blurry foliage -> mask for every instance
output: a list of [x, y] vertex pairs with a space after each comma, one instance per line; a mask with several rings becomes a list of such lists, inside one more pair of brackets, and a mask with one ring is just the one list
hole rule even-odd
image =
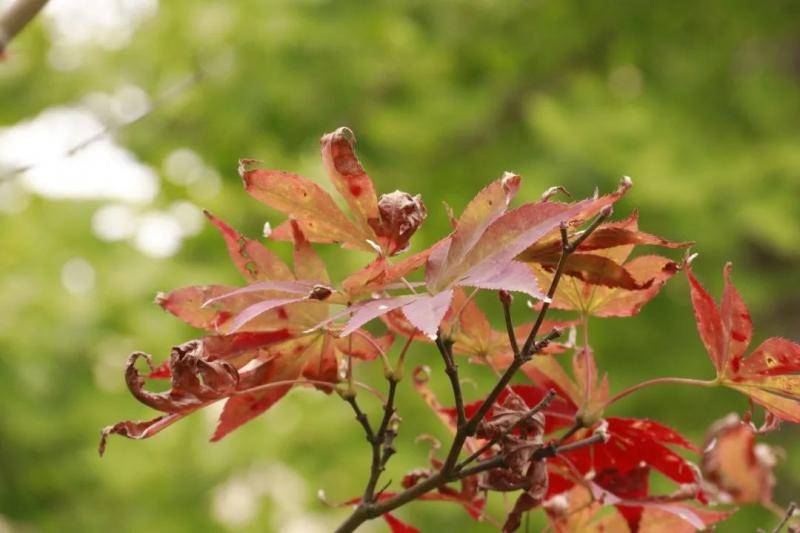
[[[719, 271], [727, 258], [737, 262], [736, 282], [752, 310], [759, 340], [777, 334], [800, 336], [800, 294], [797, 290], [800, 228], [800, 4], [794, 1], [634, 2], [481, 1], [401, 2], [257, 1], [223, 2], [162, 1], [157, 16], [146, 21], [124, 49], [88, 52], [77, 69], [60, 72], [47, 64], [49, 42], [39, 22], [19, 38], [0, 70], [0, 124], [11, 125], [50, 106], [78, 102], [88, 93], [134, 83], [154, 95], [201, 67], [205, 78], [144, 120], [121, 131], [117, 139], [157, 171], [172, 150], [190, 147], [223, 176], [223, 189], [211, 199], [195, 200], [192, 189], [163, 181], [156, 207], [189, 198], [255, 237], [265, 221], [279, 219], [243, 193], [236, 171], [237, 158], [250, 157], [321, 178], [317, 138], [343, 124], [352, 127], [359, 139], [359, 156], [383, 193], [398, 188], [423, 195], [431, 212], [412, 249], [419, 249], [448, 230], [442, 200], [459, 210], [479, 188], [508, 168], [525, 177], [520, 197], [532, 199], [556, 183], [580, 195], [611, 187], [622, 173], [633, 176], [635, 187], [618, 211], [641, 208], [643, 229], [676, 240], [697, 240], [696, 270], [714, 292], [721, 286]], [[33, 197], [24, 211], [0, 216], [0, 515], [20, 528], [67, 531], [212, 531], [226, 528], [212, 517], [214, 495], [229, 479], [264, 464], [285, 463], [306, 479], [299, 506], [328, 529], [343, 514], [315, 502], [317, 487], [337, 502], [360, 492], [367, 472], [366, 445], [344, 402], [305, 390], [218, 444], [206, 443], [212, 425], [200, 414], [146, 442], [115, 440], [103, 461], [96, 456], [98, 428], [119, 418], [144, 416], [146, 409], [129, 401], [120, 373], [126, 356], [135, 347], [165, 357], [170, 347], [195, 334], [149, 303], [156, 291], [213, 280], [240, 283], [212, 227], [186, 241], [177, 256], [162, 260], [145, 257], [128, 244], [100, 242], [91, 232], [91, 217], [101, 203], [55, 201]], [[680, 277], [634, 321], [594, 320], [593, 337], [599, 363], [609, 369], [615, 390], [644, 377], [664, 374], [713, 375], [694, 328], [685, 281]], [[615, 414], [653, 416], [684, 431], [698, 443], [711, 420], [747, 405], [736, 393], [663, 386], [621, 403]], [[412, 442], [417, 433], [443, 433], [407, 382], [401, 385], [401, 452], [390, 466], [390, 478], [426, 462], [427, 446]], [[457, 507], [418, 503], [402, 511], [426, 531], [438, 527], [480, 529]], [[790, 426], [771, 440], [787, 449], [776, 500], [784, 503], [800, 490], [798, 430]], [[258, 495], [260, 505], [243, 531], [312, 527], [282, 512], [278, 499]], [[79, 255], [95, 267], [97, 285], [87, 294], [70, 294], [60, 282], [62, 264]], [[771, 514], [753, 507], [721, 528], [743, 530], [774, 523]], [[421, 346], [411, 361], [439, 367], [439, 358]], [[480, 390], [485, 369], [468, 372]], [[338, 274], [360, 265], [358, 256]]]

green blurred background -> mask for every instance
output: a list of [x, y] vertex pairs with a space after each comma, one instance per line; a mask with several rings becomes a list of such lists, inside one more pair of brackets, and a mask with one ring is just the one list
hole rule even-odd
[[[413, 249], [430, 244], [448, 229], [443, 200], [459, 211], [479, 188], [508, 169], [525, 176], [520, 198], [533, 199], [556, 183], [581, 196], [612, 188], [623, 173], [636, 184], [616, 213], [641, 208], [641, 228], [672, 239], [697, 241], [696, 273], [718, 295], [724, 261], [735, 261], [735, 279], [757, 323], [756, 343], [771, 335], [800, 338], [800, 3], [793, 1], [560, 2], [556, 1], [261, 1], [55, 0], [14, 44], [0, 67], [0, 520], [0, 531], [329, 531], [346, 513], [318, 502], [317, 489], [338, 502], [361, 492], [368, 466], [367, 446], [345, 403], [314, 391], [299, 391], [218, 444], [209, 444], [215, 412], [197, 414], [148, 441], [112, 440], [102, 461], [96, 451], [99, 428], [117, 420], [152, 416], [126, 393], [121, 373], [127, 353], [137, 348], [165, 358], [170, 347], [197, 334], [151, 303], [155, 292], [194, 283], [241, 282], [218, 236], [198, 215], [206, 207], [253, 237], [278, 216], [243, 193], [236, 169], [238, 157], [251, 157], [319, 179], [324, 177], [318, 153], [318, 137], [344, 124], [359, 138], [358, 153], [382, 193], [398, 188], [423, 195], [430, 213]], [[696, 333], [684, 279], [679, 276], [635, 319], [592, 322], [593, 345], [615, 391], [649, 376], [676, 375], [709, 378], [713, 372]], [[742, 396], [724, 391], [661, 386], [628, 398], [612, 414], [650, 416], [681, 429], [698, 444], [711, 421], [747, 404]], [[412, 467], [426, 465], [427, 446], [413, 443], [419, 433], [445, 434], [406, 381], [401, 386], [402, 436], [387, 475], [395, 480]], [[424, 530], [492, 531], [491, 525], [474, 523], [455, 505], [418, 503], [398, 513]], [[800, 492], [800, 432], [793, 426], [767, 439], [786, 449], [775, 499], [783, 506]], [[775, 524], [772, 514], [749, 506], [719, 530], [746, 531]], [[67, 157], [64, 152], [106, 126], [112, 134]], [[473, 399], [489, 385], [486, 370], [469, 370], [477, 388], [466, 388]], [[411, 361], [439, 368], [438, 356], [425, 347], [416, 349]], [[339, 277], [367, 260], [357, 254], [334, 264]], [[114, 126], [147, 115], [122, 129]], [[446, 385], [435, 385], [446, 400]]]

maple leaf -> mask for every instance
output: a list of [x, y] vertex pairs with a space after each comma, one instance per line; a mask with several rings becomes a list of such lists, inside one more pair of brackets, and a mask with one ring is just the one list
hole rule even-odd
[[[471, 362], [487, 364], [498, 370], [503, 370], [510, 364], [514, 356], [507, 332], [493, 329], [487, 317], [477, 304], [473, 298], [467, 296], [462, 289], [456, 288], [450, 306], [440, 324], [441, 335], [453, 341], [453, 354], [469, 356]], [[427, 337], [419, 335], [417, 329], [400, 310], [396, 309], [385, 314], [381, 318], [390, 331], [419, 341], [434, 342]], [[575, 325], [578, 321], [555, 321], [545, 320], [539, 328], [543, 331], [550, 331], [556, 328], [562, 329]], [[526, 339], [533, 325], [533, 321], [514, 327], [517, 339]], [[566, 349], [563, 344], [552, 342], [541, 350], [540, 355], [560, 353]]]
[[[567, 278], [559, 286], [553, 299], [552, 308], [580, 311], [584, 314], [602, 317], [625, 317], [637, 314], [644, 305], [658, 294], [661, 288], [679, 269], [678, 264], [666, 258], [655, 255], [646, 255], [627, 261], [636, 245], [652, 245], [669, 248], [683, 248], [693, 244], [689, 242], [672, 242], [638, 230], [638, 213], [634, 212], [630, 217], [620, 221], [603, 223], [568, 257], [564, 271]], [[526, 249], [518, 258], [532, 266], [540, 282], [549, 284], [560, 254], [561, 241], [559, 236], [551, 236]]]
[[[645, 500], [648, 496], [648, 478], [650, 469], [656, 470], [680, 485], [699, 486], [700, 478], [697, 468], [670, 448], [672, 445], [697, 453], [698, 449], [676, 431], [653, 420], [610, 417], [605, 419], [608, 442], [601, 442], [557, 456], [552, 462], [563, 463], [584, 476], [592, 475], [594, 483], [613, 494], [633, 500]], [[562, 471], [554, 470], [550, 472], [551, 486], [549, 497], [572, 488], [578, 481], [564, 476]], [[618, 510], [634, 531], [642, 515], [642, 508], [632, 504], [618, 505]], [[579, 431], [574, 438], [579, 439], [586, 436]]]
[[561, 224], [579, 225], [613, 204], [623, 196], [631, 184], [625, 180], [614, 193], [569, 204], [546, 201], [525, 204], [512, 210], [506, 210], [519, 187], [520, 177], [508, 172], [480, 191], [466, 207], [451, 235], [433, 247], [427, 257], [425, 279], [426, 294], [417, 293], [399, 296], [383, 296], [354, 304], [339, 315], [350, 317], [342, 333], [347, 334], [366, 323], [395, 309], [399, 309], [417, 330], [432, 339], [436, 337], [439, 326], [449, 308], [456, 288], [465, 287], [493, 290], [521, 291], [539, 299], [547, 298], [539, 289], [535, 276], [529, 266], [514, 259], [528, 247], [558, 229]]
[[609, 385], [606, 373], [600, 378], [599, 373], [591, 347], [585, 346], [577, 346], [574, 351], [572, 359], [572, 372], [574, 380], [570, 377], [559, 362], [553, 357], [535, 357], [521, 367], [522, 372], [535, 383], [543, 387], [552, 389], [576, 408], [576, 418], [585, 426], [592, 426], [601, 419], [609, 396]]
[[382, 516], [389, 526], [391, 533], [419, 533], [418, 529], [408, 524], [403, 522], [390, 513], [384, 513]]
[[220, 400], [226, 400], [212, 440], [219, 440], [236, 428], [267, 410], [295, 386], [309, 383], [326, 392], [332, 392], [331, 384], [338, 382], [340, 361], [346, 357], [362, 360], [374, 359], [381, 351], [386, 351], [394, 338], [390, 335], [377, 339], [366, 331], [358, 330], [345, 337], [334, 336], [330, 331], [312, 328], [329, 313], [325, 302], [332, 292], [325, 284], [329, 282], [327, 270], [296, 222], [292, 224], [294, 247], [294, 272], [279, 258], [256, 241], [247, 239], [208, 212], [207, 217], [221, 232], [232, 260], [250, 285], [242, 289], [219, 286], [187, 287], [156, 298], [160, 305], [191, 325], [214, 333], [174, 348], [170, 359], [147, 375], [151, 379], [171, 379], [171, 389], [161, 393], [151, 393], [144, 388], [144, 379], [135, 368], [137, 358], [145, 357], [150, 365], [150, 358], [144, 354], [134, 354], [129, 360], [126, 372], [128, 386], [134, 396], [143, 403], [167, 414], [148, 421], [126, 421], [104, 428], [100, 450], [102, 454], [108, 434], [117, 434], [136, 439], [150, 437], [189, 413]]
[[772, 502], [772, 494], [775, 484], [773, 469], [776, 463], [775, 453], [768, 445], [756, 443], [756, 429], [749, 423], [741, 421], [738, 415], [733, 413], [714, 423], [709, 430], [704, 447], [701, 468], [705, 482], [704, 490], [720, 503], [760, 503], [768, 505]]
[[796, 423], [800, 421], [800, 345], [786, 339], [775, 337], [767, 339], [750, 354], [745, 355], [753, 334], [751, 317], [741, 297], [730, 280], [731, 264], [726, 265], [723, 272], [724, 282], [723, 296], [719, 307], [695, 277], [688, 260], [685, 268], [690, 287], [690, 294], [700, 337], [716, 370], [718, 383], [742, 392], [780, 419]]
[[[341, 128], [321, 138], [322, 159], [333, 185], [349, 206], [353, 220], [338, 207], [332, 197], [317, 184], [305, 177], [277, 170], [252, 168], [254, 160], [241, 160], [239, 171], [248, 192], [258, 200], [294, 219], [310, 241], [324, 243], [337, 242], [349, 248], [372, 252], [378, 251], [381, 256], [393, 256], [408, 249], [410, 239], [428, 214], [420, 197], [398, 191], [377, 197], [374, 185], [354, 153], [355, 135], [347, 128]], [[276, 228], [270, 236], [276, 240], [293, 240], [293, 230], [287, 221]]]
[[[637, 499], [621, 497], [589, 481], [585, 486], [579, 485], [564, 493], [547, 500], [544, 504], [551, 525], [556, 533], [581, 533], [586, 532], [597, 533], [613, 531], [618, 532], [667, 533], [688, 533], [711, 528], [715, 524], [728, 518], [732, 513], [728, 511], [711, 511], [681, 502], [660, 498], [649, 498]], [[640, 520], [634, 528], [630, 525], [622, 513], [603, 513], [604, 508], [613, 504], [618, 508], [637, 508], [641, 510]]]

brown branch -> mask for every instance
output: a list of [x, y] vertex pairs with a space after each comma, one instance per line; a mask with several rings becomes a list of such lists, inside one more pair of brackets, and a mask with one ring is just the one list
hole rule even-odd
[[462, 392], [461, 390], [457, 367], [454, 361], [452, 349], [453, 344], [452, 340], [443, 338], [440, 333], [436, 339], [436, 344], [443, 358], [445, 365], [445, 371], [450, 381], [453, 392], [457, 417], [457, 428], [461, 428], [466, 422], [466, 418]]
[[[376, 503], [359, 505], [349, 518], [338, 527], [335, 533], [351, 533], [365, 521], [375, 518], [400, 507], [412, 501], [420, 496], [445, 484], [490, 470], [504, 467], [506, 463], [504, 455], [498, 455], [459, 471], [446, 472], [442, 470], [430, 477], [391, 498]], [[537, 461], [598, 443], [607, 441], [608, 435], [598, 432], [589, 437], [563, 446], [544, 446], [532, 454], [531, 461]]]
[[511, 308], [512, 296], [508, 291], [500, 290], [498, 295], [502, 305], [507, 333], [512, 350], [515, 358], [519, 357], [520, 353], [512, 318], [510, 306]]
[[16, 0], [0, 17], [0, 56], [14, 37], [27, 26], [30, 21], [40, 12], [43, 7], [47, 4], [48, 0]]
[[439, 472], [391, 498], [376, 503], [359, 505], [351, 515], [336, 529], [336, 533], [350, 533], [366, 521], [380, 516], [412, 501], [420, 496], [445, 484], [459, 479], [504, 466], [506, 458], [497, 456], [457, 473], [452, 472], [446, 475], [443, 471]]
[[371, 504], [375, 497], [375, 489], [382, 473], [388, 460], [395, 452], [392, 442], [396, 434], [396, 430], [392, 429], [390, 433], [390, 424], [395, 413], [394, 403], [396, 394], [397, 380], [394, 376], [388, 376], [389, 386], [387, 401], [384, 407], [384, 414], [380, 425], [377, 432], [372, 437], [372, 460], [369, 479], [364, 492], [363, 502]]
[[773, 533], [779, 533], [788, 523], [794, 515], [798, 507], [796, 503], [792, 502], [788, 506], [784, 515], [782, 519], [777, 526], [773, 529]]
[[375, 436], [366, 414], [361, 409], [357, 402], [355, 394], [351, 395], [342, 395], [342, 398], [350, 405], [356, 416], [356, 420], [362, 425], [366, 435], [367, 441], [371, 443], [375, 440]]
[[608, 434], [597, 432], [589, 437], [560, 446], [552, 445], [543, 447], [536, 451], [532, 456], [533, 461], [547, 458], [572, 451], [601, 442], [607, 442], [608, 438]]
[[[167, 103], [198, 83], [205, 77], [206, 71], [196, 66], [194, 73], [181, 80], [174, 85], [167, 88], [164, 92], [152, 99], [149, 108], [141, 114], [127, 121], [107, 125], [97, 132], [76, 143], [64, 152], [58, 155], [58, 159], [71, 157], [98, 141], [146, 118], [162, 107]], [[0, 175], [0, 183], [9, 181], [40, 165], [40, 163], [34, 163], [18, 166]]]

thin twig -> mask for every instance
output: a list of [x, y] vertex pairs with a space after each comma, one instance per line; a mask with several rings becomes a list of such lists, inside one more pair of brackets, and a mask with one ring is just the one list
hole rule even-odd
[[452, 348], [453, 344], [451, 340], [443, 338], [440, 333], [436, 339], [436, 344], [443, 358], [445, 365], [445, 371], [451, 383], [451, 387], [453, 391], [457, 416], [457, 428], [463, 427], [466, 422], [466, 418], [463, 398], [457, 368], [453, 358]]
[[[198, 67], [192, 74], [166, 89], [163, 93], [152, 99], [151, 104], [146, 111], [130, 120], [122, 122], [110, 124], [72, 146], [55, 158], [59, 159], [71, 157], [96, 142], [107, 136], [117, 132], [148, 117], [164, 105], [201, 81], [205, 76], [205, 71]], [[41, 163], [35, 162], [30, 164], [18, 166], [0, 175], [0, 183], [11, 180], [40, 165]]]
[[638, 383], [618, 393], [607, 401], [603, 407], [606, 407], [631, 394], [652, 385], [668, 383], [681, 384], [704, 387], [714, 387], [719, 384], [717, 380], [700, 380], [692, 378], [672, 377], [660, 377]]
[[786, 526], [793, 516], [798, 507], [796, 503], [792, 502], [788, 506], [784, 515], [782, 519], [773, 530], [773, 533], [778, 533]]
[[396, 394], [397, 380], [392, 376], [388, 378], [389, 386], [387, 401], [384, 407], [384, 414], [380, 425], [377, 431], [373, 436], [371, 441], [372, 447], [372, 460], [369, 479], [364, 492], [363, 502], [371, 503], [374, 499], [375, 490], [381, 474], [385, 468], [386, 463], [393, 452], [386, 453], [392, 443], [390, 441], [387, 448], [387, 432], [391, 420], [395, 412], [394, 402]]
[[0, 55], [2, 55], [5, 49], [11, 41], [40, 11], [47, 4], [48, 0], [15, 0], [0, 16]]
[[569, 452], [598, 443], [607, 441], [608, 436], [602, 433], [596, 433], [584, 439], [583, 439], [559, 446], [546, 446], [533, 453], [532, 460], [538, 460]]
[[511, 306], [512, 298], [510, 293], [503, 290], [498, 293], [502, 305], [507, 333], [512, 350], [515, 358], [519, 357], [520, 353], [512, 318], [511, 311]]
[[371, 443], [375, 440], [375, 436], [366, 414], [361, 409], [357, 402], [356, 395], [347, 395], [342, 398], [350, 405], [356, 416], [356, 420], [362, 425], [366, 435], [367, 441]]

